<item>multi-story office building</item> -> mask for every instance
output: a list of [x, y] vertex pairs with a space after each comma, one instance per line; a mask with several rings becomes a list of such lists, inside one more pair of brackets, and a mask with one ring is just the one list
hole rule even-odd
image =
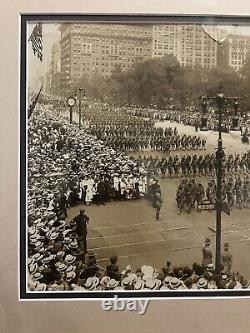
[[230, 34], [227, 39], [227, 45], [225, 46], [228, 48], [224, 51], [228, 54], [228, 65], [233, 68], [237, 71], [242, 68], [246, 59], [248, 53], [249, 55], [250, 53], [250, 36], [246, 36], [238, 34]]
[[210, 69], [217, 65], [217, 42], [208, 35], [200, 24], [159, 24], [153, 26], [153, 30], [152, 57], [161, 57], [167, 54], [174, 55], [182, 66], [193, 66], [199, 63], [202, 67]]
[[100, 74], [105, 77], [110, 75], [117, 65], [123, 71], [128, 70], [134, 63], [142, 61], [151, 57], [152, 33], [152, 26], [148, 25], [133, 25], [111, 24], [79, 24], [63, 24], [60, 26], [61, 36], [61, 82], [66, 89], [71, 84], [75, 83], [83, 76], [90, 76], [95, 73]]
[[[159, 24], [155, 25], [137, 24], [90, 24], [69, 23], [60, 25], [61, 38], [60, 43], [60, 52], [57, 46], [53, 48], [53, 57], [58, 59], [60, 53], [61, 67], [60, 79], [61, 81], [61, 89], [66, 90], [75, 83], [82, 77], [88, 77], [96, 73], [100, 74], [105, 77], [109, 76], [118, 65], [122, 71], [127, 71], [135, 63], [151, 58], [158, 57], [162, 57], [167, 54], [175, 56], [182, 66], [188, 66], [192, 67], [198, 64], [207, 69], [210, 69], [216, 66], [223, 66], [228, 65], [237, 70], [241, 68], [246, 58], [246, 55], [250, 48], [250, 37], [240, 35], [232, 34], [220, 45], [216, 38], [220, 39], [226, 32], [216, 27], [205, 27], [199, 24]], [[56, 66], [57, 61], [52, 60], [53, 68]]]

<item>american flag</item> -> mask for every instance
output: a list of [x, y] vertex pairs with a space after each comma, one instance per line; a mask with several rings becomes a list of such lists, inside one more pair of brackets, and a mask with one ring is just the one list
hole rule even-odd
[[42, 62], [43, 58], [43, 54], [42, 53], [43, 49], [42, 40], [43, 40], [42, 33], [42, 23], [38, 23], [34, 28], [32, 33], [28, 40], [29, 42], [31, 41], [33, 52], [35, 56], [37, 54], [39, 60]]

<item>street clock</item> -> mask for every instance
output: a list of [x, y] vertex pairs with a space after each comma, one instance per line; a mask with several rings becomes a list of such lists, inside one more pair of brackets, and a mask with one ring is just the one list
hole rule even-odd
[[77, 100], [73, 97], [69, 97], [67, 100], [67, 104], [71, 107], [73, 107], [75, 105], [76, 101]]

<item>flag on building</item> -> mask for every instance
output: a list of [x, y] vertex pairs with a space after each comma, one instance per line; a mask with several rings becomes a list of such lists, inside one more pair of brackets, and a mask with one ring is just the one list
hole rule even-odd
[[32, 33], [28, 41], [31, 42], [32, 47], [34, 55], [38, 54], [37, 55], [39, 60], [42, 62], [43, 58], [43, 47], [42, 40], [43, 42], [42, 31], [42, 23], [38, 23], [34, 28]]

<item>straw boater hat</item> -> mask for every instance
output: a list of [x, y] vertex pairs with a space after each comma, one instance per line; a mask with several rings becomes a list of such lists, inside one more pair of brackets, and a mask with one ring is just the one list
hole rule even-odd
[[169, 287], [170, 283], [173, 278], [172, 276], [166, 276], [163, 283], [165, 286]]
[[37, 253], [33, 255], [33, 259], [37, 262], [41, 260], [42, 260], [43, 257], [44, 256], [39, 253]]
[[66, 278], [67, 282], [69, 282], [76, 277], [76, 273], [73, 271], [68, 272], [66, 274]]
[[75, 256], [68, 254], [67, 256], [66, 254], [65, 261], [67, 264], [73, 264], [71, 263], [75, 262], [76, 258]]
[[65, 254], [65, 252], [63, 251], [58, 251], [56, 254], [56, 258], [59, 259], [63, 258], [63, 257]]
[[119, 285], [119, 282], [114, 279], [110, 279], [108, 283], [107, 282], [107, 287], [111, 289], [113, 289]]
[[127, 277], [124, 277], [121, 282], [121, 286], [123, 287], [127, 287], [132, 285], [132, 281]]
[[51, 291], [55, 291], [60, 290], [60, 288], [58, 284], [54, 283], [52, 285], [48, 286], [48, 290]]
[[206, 289], [207, 288], [207, 284], [208, 284], [207, 280], [203, 278], [200, 278], [197, 283], [198, 290], [199, 289]]
[[113, 289], [115, 290], [123, 290], [125, 289], [121, 286], [118, 286]]
[[249, 284], [250, 284], [248, 280], [244, 280], [241, 284], [243, 289], [249, 289]]
[[137, 279], [137, 275], [133, 273], [130, 273], [126, 276], [130, 279], [131, 283], [132, 285]]
[[160, 287], [160, 290], [171, 290], [165, 285], [164, 285]]
[[213, 280], [209, 281], [208, 280], [207, 289], [217, 289], [217, 287], [215, 281], [211, 281]]
[[65, 237], [63, 240], [64, 243], [67, 244], [71, 242], [71, 241], [70, 237]]
[[28, 264], [29, 266], [34, 263], [34, 258], [30, 257], [29, 259], [28, 257]]
[[76, 285], [77, 284], [71, 284], [71, 286], [73, 289], [73, 291], [85, 291], [86, 289], [84, 287]]
[[29, 270], [31, 274], [35, 274], [37, 271], [38, 267], [37, 263], [31, 263], [33, 264], [29, 265]]
[[147, 279], [145, 286], [146, 284], [146, 288], [148, 288], [152, 290], [155, 290], [159, 288], [161, 284], [161, 281], [157, 279]]
[[89, 277], [86, 282], [85, 284], [86, 288], [86, 289], [91, 290], [95, 289], [99, 284], [100, 281], [98, 277], [94, 276], [93, 277]]
[[211, 263], [207, 265], [206, 268], [209, 272], [210, 271], [214, 269], [214, 267], [213, 263]]
[[78, 244], [76, 240], [72, 240], [69, 244], [69, 247], [73, 249], [78, 248]]
[[139, 290], [144, 289], [145, 283], [142, 279], [138, 278], [135, 283], [134, 285], [134, 289], [137, 290]]
[[76, 269], [76, 266], [71, 265], [67, 267], [66, 271], [67, 273], [73, 271], [77, 270]]
[[62, 272], [66, 271], [67, 267], [68, 266], [64, 263], [58, 263], [57, 268], [57, 270], [60, 272]]
[[33, 274], [33, 279], [36, 281], [38, 281], [42, 279], [43, 278], [43, 274], [39, 273], [41, 272], [35, 272], [37, 273]]
[[173, 277], [170, 282], [169, 285], [172, 290], [178, 289], [179, 285], [180, 287], [181, 282], [178, 278], [174, 277]]

